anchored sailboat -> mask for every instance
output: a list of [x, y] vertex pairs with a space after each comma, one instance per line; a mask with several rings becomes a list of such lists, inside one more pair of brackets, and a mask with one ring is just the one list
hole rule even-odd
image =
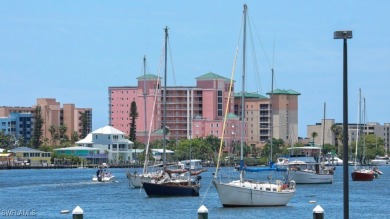
[[[149, 130], [148, 132], [149, 134], [147, 139], [146, 137], [146, 133], [147, 135], [146, 128], [147, 128], [146, 121], [147, 123], [146, 114], [146, 97], [147, 93], [146, 80], [146, 58], [145, 56], [143, 60], [144, 66], [144, 89], [143, 93], [144, 99], [144, 109], [145, 121], [144, 119], [145, 125], [144, 123], [145, 131], [145, 138], [143, 139], [147, 140], [145, 150], [145, 159], [142, 173], [132, 172], [128, 171], [126, 174], [133, 189], [134, 188], [138, 188], [142, 187], [142, 182], [150, 182], [153, 178], [157, 178], [161, 176], [162, 175], [161, 166], [162, 165], [153, 165], [152, 167], [148, 167], [149, 163], [149, 154], [150, 138], [151, 130], [154, 119], [154, 114], [156, 102], [157, 94], [160, 90], [161, 89], [155, 89], [153, 109], [152, 110], [152, 116], [150, 122]], [[151, 171], [148, 170], [152, 168], [155, 170]], [[159, 77], [157, 77], [158, 82], [159, 84]]]
[[201, 177], [192, 178], [190, 172], [186, 170], [169, 170], [166, 165], [166, 136], [168, 129], [166, 125], [166, 107], [167, 67], [167, 47], [168, 33], [168, 29], [166, 26], [165, 31], [165, 59], [164, 80], [163, 103], [163, 143], [163, 173], [160, 178], [155, 178], [148, 182], [143, 182], [143, 186], [145, 191], [149, 197], [160, 196], [199, 196], [200, 182]]
[[359, 125], [361, 122], [361, 114], [360, 116], [361, 110], [361, 91], [359, 88], [359, 102], [358, 119], [356, 141], [355, 152], [354, 169], [351, 175], [353, 181], [373, 181], [374, 177], [375, 177], [374, 172], [373, 170], [364, 168], [365, 167], [357, 167], [357, 163], [358, 163], [357, 159], [358, 153], [357, 154], [358, 148], [359, 136], [360, 132]]
[[[245, 105], [244, 101], [245, 89], [245, 65], [246, 29], [247, 9], [247, 5], [244, 3], [243, 20], [244, 25], [243, 48], [243, 71], [242, 75], [241, 112], [241, 136], [240, 143], [241, 147], [240, 162], [240, 179], [226, 182], [223, 181], [222, 178], [218, 178], [219, 161], [214, 176], [213, 183], [216, 188], [218, 194], [221, 202], [224, 207], [241, 207], [264, 206], [283, 206], [287, 204], [294, 195], [296, 190], [294, 181], [292, 181], [288, 184], [279, 180], [275, 183], [272, 183], [270, 179], [268, 182], [259, 182], [245, 179], [244, 176], [245, 171], [250, 171], [244, 167], [243, 154], [243, 143], [245, 119]], [[229, 89], [228, 106], [230, 100], [232, 88], [233, 78], [232, 76]], [[225, 118], [223, 126], [225, 130], [226, 116], [228, 111], [228, 107], [226, 107]], [[221, 155], [222, 143], [223, 139], [221, 139], [220, 152]]]

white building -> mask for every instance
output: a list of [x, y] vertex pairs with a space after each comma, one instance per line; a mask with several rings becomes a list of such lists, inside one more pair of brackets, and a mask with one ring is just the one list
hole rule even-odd
[[98, 148], [104, 153], [107, 153], [109, 162], [119, 164], [119, 163], [128, 162], [133, 160], [132, 154], [133, 142], [125, 138], [125, 134], [121, 131], [110, 126], [106, 126], [96, 130], [89, 134], [83, 139], [75, 143], [79, 146]]

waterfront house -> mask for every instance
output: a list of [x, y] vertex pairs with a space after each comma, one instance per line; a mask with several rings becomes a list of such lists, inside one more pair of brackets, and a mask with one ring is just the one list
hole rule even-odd
[[98, 148], [87, 147], [81, 146], [73, 146], [75, 147], [70, 147], [64, 148], [54, 149], [55, 152], [59, 154], [70, 155], [78, 156], [79, 157], [86, 160], [88, 164], [96, 164], [107, 163], [108, 161], [108, 154], [105, 153]]
[[107, 154], [109, 164], [110, 163], [119, 164], [132, 162], [133, 158], [132, 154], [133, 142], [125, 138], [125, 133], [111, 126], [106, 126], [96, 130], [89, 134], [83, 139], [77, 142], [76, 141], [77, 146], [87, 147], [100, 149], [100, 153], [104, 153]]
[[51, 152], [46, 152], [26, 147], [18, 147], [7, 151], [13, 153], [14, 155], [15, 160], [14, 161], [14, 165], [20, 165], [39, 166], [46, 166], [50, 165], [51, 156]]

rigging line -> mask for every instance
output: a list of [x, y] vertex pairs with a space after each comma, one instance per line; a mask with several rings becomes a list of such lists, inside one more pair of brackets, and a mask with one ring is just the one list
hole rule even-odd
[[149, 133], [147, 143], [145, 150], [146, 150], [145, 155], [145, 160], [143, 172], [146, 173], [146, 169], [148, 164], [149, 159], [149, 150], [151, 134], [154, 117], [155, 107], [157, 100], [157, 96], [158, 92], [161, 92], [161, 86], [158, 86], [160, 79], [161, 70], [162, 64], [162, 55], [160, 58], [160, 63], [158, 71], [158, 73], [156, 81], [157, 82], [156, 85], [154, 93], [154, 101], [153, 105], [152, 112], [149, 129]]
[[216, 171], [214, 177], [215, 178], [217, 177], [220, 161], [222, 150], [224, 135], [226, 127], [227, 113], [229, 108], [231, 95], [232, 91], [232, 85], [234, 81], [234, 74], [237, 61], [237, 58], [239, 49], [241, 32], [243, 29], [244, 15], [242, 15], [241, 24], [236, 50], [234, 58], [234, 61], [232, 69], [229, 87], [228, 98], [226, 107], [225, 112], [222, 130], [222, 132], [219, 150], [216, 168]]
[[[255, 74], [255, 79], [256, 91], [259, 93], [263, 92], [262, 91], [261, 79], [260, 75], [260, 71], [258, 66], [257, 59], [256, 51], [252, 32], [250, 19], [248, 17], [249, 28], [249, 32], [251, 43], [251, 45], [252, 61]], [[247, 76], [246, 78], [248, 78]]]
[[215, 175], [214, 177], [216, 178], [218, 172], [222, 150], [224, 135], [226, 127], [226, 123], [228, 111], [230, 105], [230, 101], [232, 94], [232, 85], [234, 81], [234, 79], [233, 81], [236, 64], [238, 52], [238, 47], [237, 45], [236, 52], [233, 67], [231, 75], [229, 87], [228, 98], [224, 116], [223, 127], [220, 144], [218, 156], [216, 170]]
[[203, 204], [205, 199], [207, 196], [209, 190], [212, 184], [212, 180], [211, 180], [203, 197], [201, 201], [199, 206], [203, 206], [201, 205]]
[[270, 68], [274, 67], [270, 64], [270, 61], [264, 47], [262, 42], [260, 38], [260, 36], [255, 25], [256, 24], [253, 24], [255, 31], [256, 34], [260, 42], [260, 44], [266, 58], [267, 62], [269, 66], [269, 68]]
[[172, 70], [174, 86], [176, 86], [176, 79], [175, 74], [173, 61], [171, 51], [170, 42], [168, 37], [168, 45], [170, 58], [171, 62], [171, 66]]

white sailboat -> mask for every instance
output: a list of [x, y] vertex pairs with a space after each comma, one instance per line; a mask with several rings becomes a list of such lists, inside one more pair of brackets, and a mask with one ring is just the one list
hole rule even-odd
[[[155, 92], [154, 96], [155, 98], [152, 111], [152, 116], [150, 122], [149, 130], [149, 134], [147, 139], [145, 151], [145, 159], [142, 173], [133, 172], [127, 171], [126, 175], [129, 180], [130, 183], [132, 188], [141, 188], [143, 184], [141, 183], [146, 182], [150, 182], [155, 178], [160, 178], [162, 175], [162, 169], [161, 165], [155, 165], [151, 167], [148, 167], [149, 163], [149, 153], [150, 139], [151, 129], [153, 124], [154, 118], [154, 114], [156, 102], [157, 94], [160, 90], [161, 89], [155, 89]], [[144, 101], [145, 129], [146, 130], [147, 125], [146, 124], [147, 119], [146, 118], [146, 83], [146, 59], [144, 56], [144, 92], [143, 90]], [[145, 135], [146, 135], [146, 131], [145, 131]]]
[[[244, 176], [245, 169], [243, 159], [243, 143], [245, 118], [245, 106], [244, 102], [245, 84], [245, 59], [246, 29], [247, 5], [244, 3], [243, 20], [244, 24], [243, 51], [243, 58], [242, 91], [241, 102], [242, 106], [241, 121], [241, 144], [240, 169], [240, 179], [231, 181], [225, 182], [220, 178], [218, 177], [219, 161], [214, 176], [213, 183], [216, 188], [218, 194], [221, 202], [224, 207], [244, 207], [267, 206], [284, 206], [289, 202], [296, 192], [294, 181], [291, 181], [288, 185], [279, 180], [275, 184], [270, 181], [266, 182], [259, 182], [245, 179]], [[230, 100], [232, 85], [230, 85], [229, 93], [228, 106]], [[226, 107], [224, 126], [225, 127], [226, 116], [228, 107]], [[221, 149], [222, 147], [222, 139], [221, 140]]]

